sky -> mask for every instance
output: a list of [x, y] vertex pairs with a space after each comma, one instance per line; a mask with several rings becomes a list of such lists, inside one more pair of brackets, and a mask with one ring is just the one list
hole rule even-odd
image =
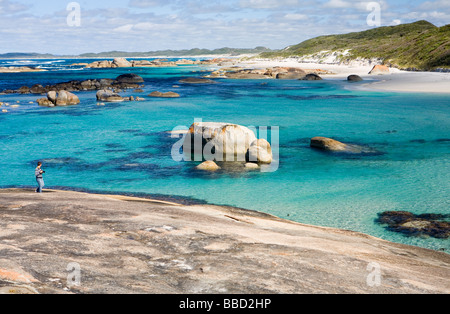
[[[15, 52], [30, 52], [74, 55], [90, 52], [118, 51], [141, 52], [171, 49], [175, 50], [197, 48], [215, 49], [224, 47], [243, 48], [251, 48], [262, 46], [274, 49], [280, 49], [320, 35], [339, 34], [370, 29], [378, 25], [387, 26], [412, 22], [425, 19], [439, 27], [450, 23], [450, 0], [262, 0], [81, 0], [77, 1], [55, 0], [0, 0], [0, 53]], [[375, 2], [378, 6], [368, 7], [369, 2]]]

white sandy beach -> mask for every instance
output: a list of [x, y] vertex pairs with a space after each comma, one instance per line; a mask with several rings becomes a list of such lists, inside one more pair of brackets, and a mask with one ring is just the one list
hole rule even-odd
[[349, 65], [332, 64], [310, 63], [301, 63], [291, 59], [275, 61], [271, 60], [257, 60], [241, 61], [235, 65], [248, 68], [292, 67], [307, 69], [320, 69], [330, 71], [336, 74], [324, 75], [320, 75], [325, 79], [346, 79], [349, 75], [354, 74], [361, 76], [365, 82], [351, 85], [351, 88], [370, 90], [402, 92], [444, 93], [450, 93], [450, 73], [424, 72], [413, 72], [403, 71], [393, 68], [390, 69], [391, 73], [382, 75], [371, 75], [367, 74], [372, 70], [374, 64], [370, 65], [359, 64]]

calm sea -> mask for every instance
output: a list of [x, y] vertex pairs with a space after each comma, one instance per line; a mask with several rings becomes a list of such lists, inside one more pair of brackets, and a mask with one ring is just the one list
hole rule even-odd
[[[417, 214], [426, 213], [449, 214], [450, 174], [450, 95], [371, 92], [350, 90], [347, 82], [334, 80], [316, 82], [269, 80], [217, 80], [217, 84], [191, 85], [179, 83], [182, 78], [204, 75], [205, 66], [185, 66], [173, 68], [95, 69], [68, 68], [69, 64], [93, 60], [0, 60], [0, 66], [40, 66], [50, 71], [40, 73], [0, 74], [0, 91], [38, 84], [46, 85], [72, 80], [116, 77], [130, 71], [145, 78], [144, 94], [129, 90], [120, 95], [144, 97], [145, 101], [116, 103], [98, 107], [94, 92], [76, 92], [82, 102], [78, 106], [59, 108], [40, 108], [35, 102], [39, 95], [0, 95], [0, 102], [19, 104], [19, 108], [6, 108], [8, 113], [0, 113], [0, 186], [33, 186], [35, 161], [44, 160], [46, 187], [65, 187], [114, 193], [139, 193], [183, 198], [216, 204], [230, 205], [264, 212], [303, 223], [358, 231], [388, 240], [434, 249], [450, 249], [449, 240], [409, 237], [391, 232], [374, 222], [378, 214], [385, 211], [409, 211]], [[178, 139], [173, 139], [165, 133], [179, 126], [189, 127], [196, 120], [234, 123], [246, 126], [280, 127], [279, 171], [266, 173], [256, 172], [224, 171], [208, 174], [195, 171], [196, 162], [177, 162], [171, 159], [171, 148]], [[309, 148], [309, 139], [316, 136], [327, 136], [346, 142], [368, 146], [382, 153], [363, 156], [331, 155]], [[161, 92], [174, 91], [182, 96], [175, 99], [157, 99], [146, 96], [156, 90]]]

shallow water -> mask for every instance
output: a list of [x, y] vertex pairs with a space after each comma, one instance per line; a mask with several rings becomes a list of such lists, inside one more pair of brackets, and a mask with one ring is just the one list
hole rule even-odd
[[[44, 160], [46, 186], [61, 186], [113, 192], [128, 192], [183, 196], [218, 204], [223, 204], [261, 211], [304, 223], [359, 231], [388, 240], [435, 249], [450, 249], [449, 240], [408, 237], [388, 231], [374, 222], [378, 213], [389, 210], [449, 214], [450, 174], [450, 97], [446, 95], [414, 94], [354, 91], [347, 89], [348, 83], [334, 80], [317, 82], [266, 80], [217, 80], [217, 84], [191, 85], [179, 83], [180, 78], [202, 75], [207, 66], [184, 66], [176, 68], [142, 68], [131, 71], [145, 78], [145, 93], [124, 92], [123, 96], [131, 95], [147, 98], [142, 102], [129, 102], [96, 106], [95, 92], [78, 92], [81, 102], [78, 106], [63, 108], [42, 108], [28, 102], [37, 100], [38, 95], [0, 95], [0, 102], [19, 103], [19, 108], [7, 108], [9, 113], [0, 113], [0, 157], [3, 163], [0, 168], [1, 186], [34, 186], [34, 169], [36, 160]], [[280, 128], [280, 154], [278, 171], [272, 173], [223, 171], [211, 175], [194, 170], [196, 162], [174, 162], [171, 157], [171, 148], [178, 139], [171, 139], [165, 132], [180, 126], [189, 127], [195, 119], [234, 123], [246, 126], [276, 126]], [[44, 85], [76, 79], [114, 78], [131, 70], [125, 69], [68, 69], [66, 65], [87, 60], [38, 60], [51, 71], [38, 73], [0, 74], [0, 91], [38, 83]], [[365, 145], [382, 153], [363, 156], [332, 155], [309, 148], [309, 139], [316, 136], [324, 136], [350, 143]], [[154, 90], [178, 92], [182, 97], [174, 99], [157, 99], [146, 96]]]

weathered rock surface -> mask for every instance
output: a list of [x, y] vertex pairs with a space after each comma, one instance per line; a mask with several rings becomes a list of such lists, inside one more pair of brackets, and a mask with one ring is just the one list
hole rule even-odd
[[318, 74], [312, 73], [310, 73], [306, 75], [302, 78], [299, 80], [310, 81], [318, 81], [323, 80]]
[[377, 65], [373, 67], [373, 69], [368, 73], [372, 75], [376, 75], [389, 74], [390, 72], [389, 67], [388, 67], [384, 65]]
[[324, 137], [315, 137], [311, 139], [310, 146], [313, 148], [319, 149], [330, 152], [341, 153], [353, 154], [370, 155], [379, 155], [383, 153], [369, 147], [360, 145], [343, 143], [333, 139]]
[[[194, 123], [190, 128], [188, 133], [185, 138], [183, 149], [186, 154], [203, 153], [204, 152], [211, 153], [222, 159], [221, 161], [235, 161], [235, 156], [245, 161], [245, 157], [251, 144], [257, 140], [254, 132], [246, 127], [234, 124], [215, 122], [204, 122], [200, 123]], [[201, 147], [196, 147], [198, 143]], [[234, 160], [229, 160], [231, 158]]]
[[131, 73], [127, 74], [125, 74], [121, 75], [116, 78], [116, 81], [120, 83], [133, 84], [143, 83], [144, 81], [144, 80], [141, 76]]
[[209, 171], [213, 172], [222, 169], [213, 161], [205, 161], [196, 167], [197, 170]]
[[23, 66], [25, 67], [0, 67], [0, 73], [18, 73], [35, 72], [41, 72], [46, 71], [46, 70], [38, 68], [29, 67]]
[[[401, 294], [450, 293], [450, 256], [446, 253], [393, 243], [355, 232], [304, 225], [283, 220], [266, 214], [227, 207], [207, 205], [181, 205], [128, 197], [93, 195], [71, 192], [46, 191], [38, 196], [31, 190], [0, 190], [0, 291], [7, 293], [47, 293], [120, 294], [124, 293], [155, 294], [248, 294], [293, 294], [324, 293]], [[72, 268], [67, 268], [72, 262], [80, 266], [80, 286], [67, 287]], [[371, 287], [368, 283], [373, 270], [367, 266], [377, 263], [381, 271], [381, 285]]]
[[345, 151], [348, 149], [348, 145], [330, 138], [322, 137], [315, 137], [311, 139], [311, 147], [320, 149], [328, 151], [335, 151], [340, 152]]
[[115, 58], [112, 63], [112, 67], [131, 67], [133, 66], [131, 62], [130, 62], [124, 58]]
[[58, 106], [67, 106], [76, 105], [80, 103], [79, 97], [74, 94], [67, 91], [62, 90], [58, 92], [55, 91], [51, 91], [47, 93], [47, 98], [41, 98], [36, 101], [37, 102], [39, 106], [51, 107]]
[[173, 92], [168, 92], [164, 93], [157, 91], [155, 91], [148, 95], [148, 96], [152, 97], [165, 98], [177, 98], [181, 96], [177, 93]]
[[267, 140], [263, 139], [258, 139], [252, 143], [248, 151], [248, 156], [247, 160], [251, 162], [254, 162], [260, 164], [268, 164], [272, 163], [273, 157], [271, 146], [269, 142]]
[[233, 79], [292, 79], [290, 80], [299, 79], [304, 79], [305, 77], [309, 80], [313, 79], [315, 80], [319, 79], [319, 74], [331, 74], [331, 72], [319, 69], [312, 69], [308, 70], [292, 67], [274, 67], [262, 69], [246, 69], [235, 67], [230, 68], [223, 68], [219, 70], [213, 71], [210, 75], [210, 77], [226, 78]]
[[350, 82], [359, 82], [364, 80], [359, 76], [357, 75], [351, 75], [349, 76], [348, 76], [347, 80]]
[[124, 101], [124, 98], [118, 94], [110, 90], [99, 90], [96, 95], [97, 101], [108, 102], [120, 102]]

